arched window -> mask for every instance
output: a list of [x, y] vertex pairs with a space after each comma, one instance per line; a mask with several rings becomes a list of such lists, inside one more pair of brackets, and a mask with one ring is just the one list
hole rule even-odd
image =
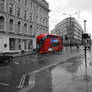
[[9, 6], [9, 14], [11, 14], [12, 16], [14, 8], [14, 4], [10, 3]]
[[13, 19], [10, 19], [9, 24], [9, 31], [12, 32], [13, 32]]
[[18, 32], [21, 32], [21, 24], [19, 20], [17, 25], [18, 27]]
[[0, 10], [3, 11], [4, 11], [4, 10], [5, 4], [4, 6], [5, 2], [4, 0], [0, 0]]
[[27, 33], [27, 24], [25, 22], [24, 27], [24, 33]]
[[0, 16], [0, 30], [3, 30], [4, 28], [4, 17], [2, 16]]
[[28, 0], [25, 0], [25, 6], [27, 6]]
[[29, 29], [31, 35], [32, 33], [32, 25], [30, 25], [30, 31]]

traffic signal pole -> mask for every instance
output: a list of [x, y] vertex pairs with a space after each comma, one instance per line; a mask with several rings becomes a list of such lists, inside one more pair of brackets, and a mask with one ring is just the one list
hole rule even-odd
[[88, 21], [84, 20], [84, 31], [86, 34], [86, 22]]
[[[84, 50], [85, 56], [85, 75], [84, 76], [86, 81], [88, 79], [87, 70], [87, 54], [86, 56], [87, 52], [87, 39], [85, 38]], [[86, 20], [84, 20], [84, 31], [86, 35]]]

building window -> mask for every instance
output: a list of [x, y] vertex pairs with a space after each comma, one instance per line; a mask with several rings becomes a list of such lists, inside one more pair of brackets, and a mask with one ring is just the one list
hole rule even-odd
[[20, 20], [17, 25], [18, 29], [18, 33], [21, 32], [21, 25]]
[[27, 6], [28, 0], [25, 0], [24, 4], [25, 2], [25, 6]]
[[27, 40], [23, 40], [24, 46], [25, 51], [27, 48]]
[[32, 25], [30, 25], [30, 34], [32, 34]]
[[4, 11], [4, 5], [5, 7], [4, 3], [4, 0], [0, 0], [0, 10], [3, 11]]
[[31, 4], [31, 10], [33, 6], [33, 5], [32, 1]]
[[11, 50], [15, 50], [16, 48], [16, 39], [12, 38], [10, 38], [9, 41], [9, 49]]
[[32, 13], [30, 13], [30, 23], [32, 20]]
[[48, 26], [48, 18], [46, 21], [46, 26]]
[[19, 6], [17, 9], [17, 16], [20, 17], [21, 13], [21, 8]]
[[42, 22], [42, 18], [40, 18], [40, 25]]
[[40, 15], [42, 11], [42, 10], [40, 7]]
[[13, 4], [10, 3], [9, 6], [9, 14], [13, 14], [13, 6], [14, 8]]
[[38, 12], [38, 6], [36, 6], [36, 12]]
[[14, 20], [10, 19], [9, 24], [9, 31], [12, 32], [13, 32], [13, 21]]
[[0, 16], [0, 30], [4, 29], [4, 17], [2, 16]]
[[25, 9], [24, 14], [24, 19], [27, 19], [27, 11]]
[[36, 23], [38, 23], [38, 14], [36, 17]]
[[24, 27], [24, 33], [27, 33], [27, 24], [25, 22]]
[[33, 49], [33, 44], [32, 46], [33, 42], [34, 41], [30, 40], [28, 42], [28, 48], [29, 50]]
[[18, 39], [18, 50], [21, 50], [21, 39]]

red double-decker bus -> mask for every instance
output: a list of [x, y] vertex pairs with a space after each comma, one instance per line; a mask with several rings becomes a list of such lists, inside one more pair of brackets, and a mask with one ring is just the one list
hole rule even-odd
[[61, 51], [63, 49], [62, 40], [61, 36], [54, 34], [40, 34], [39, 36], [38, 34], [36, 41], [37, 45], [37, 49], [39, 53], [48, 53], [52, 52]]

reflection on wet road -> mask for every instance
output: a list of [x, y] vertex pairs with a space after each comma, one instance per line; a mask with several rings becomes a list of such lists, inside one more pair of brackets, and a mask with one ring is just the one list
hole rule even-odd
[[92, 76], [91, 78], [92, 74], [92, 68], [90, 65], [89, 67], [90, 58], [89, 60], [90, 56], [91, 55], [87, 55], [88, 57], [87, 56], [88, 66], [87, 70], [88, 69], [87, 71], [89, 72], [87, 72], [90, 77], [90, 78], [89, 80], [85, 80], [84, 76], [85, 74], [85, 69], [84, 58], [82, 57], [79, 58], [79, 57], [68, 60], [66, 63], [57, 67], [52, 70], [52, 83], [54, 87], [53, 88], [53, 92], [91, 92], [92, 90]]
[[[32, 70], [31, 70], [33, 66], [30, 64], [33, 62], [25, 64], [24, 63], [20, 65], [21, 64], [14, 64], [11, 66], [7, 66], [7, 68], [0, 70], [0, 92], [91, 92], [92, 90], [92, 64], [91, 59], [92, 61], [91, 55], [92, 55], [91, 53], [87, 53], [87, 65], [88, 65], [87, 69], [87, 73], [89, 77], [88, 81], [87, 79], [86, 81], [84, 77], [85, 73], [85, 64], [84, 55], [80, 56], [69, 59], [62, 64], [60, 64], [54, 67], [42, 70], [38, 72], [32, 72]], [[45, 57], [41, 58], [41, 56], [39, 56], [38, 59], [42, 60], [40, 59], [47, 58]], [[34, 64], [40, 64], [35, 61]]]
[[[87, 72], [90, 77], [89, 81], [86, 80], [86, 82], [83, 76], [85, 75], [85, 67], [84, 56], [76, 57], [68, 60], [63, 64], [57, 66], [51, 69], [49, 69], [45, 71], [40, 72], [37, 74], [39, 78], [35, 78], [39, 80], [40, 81], [36, 81], [36, 83], [34, 84], [36, 84], [34, 88], [31, 89], [31, 92], [38, 92], [39, 89], [39, 92], [91, 92], [92, 90], [92, 77], [91, 79], [92, 73], [92, 67], [89, 65], [90, 61], [90, 56], [89, 52], [87, 56], [88, 66], [88, 72]], [[49, 74], [49, 78], [48, 76]], [[29, 90], [28, 92], [30, 92]]]
[[90, 77], [89, 80], [85, 80], [84, 76], [85, 74], [85, 63], [84, 56], [80, 56], [73, 58], [72, 58], [68, 60], [64, 63], [55, 67], [48, 69], [45, 70], [37, 73], [35, 73], [34, 80], [35, 81], [33, 85], [32, 87], [32, 85], [30, 86], [20, 90], [19, 92], [21, 92], [25, 89], [26, 91], [24, 92], [91, 92], [92, 90], [92, 77], [91, 79], [92, 73], [92, 66], [89, 64], [91, 63], [90, 60], [91, 60], [90, 53], [87, 53], [87, 60], [88, 68], [87, 73], [89, 76]]

